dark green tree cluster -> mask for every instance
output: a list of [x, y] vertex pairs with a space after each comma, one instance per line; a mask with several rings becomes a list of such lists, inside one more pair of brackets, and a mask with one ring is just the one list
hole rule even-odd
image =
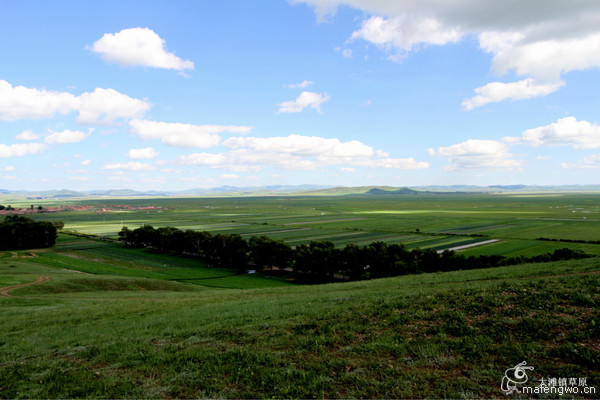
[[182, 231], [174, 227], [154, 228], [148, 224], [134, 230], [124, 227], [119, 234], [120, 240], [132, 247], [149, 247], [159, 251], [197, 256], [206, 260], [210, 266], [244, 270], [248, 268], [248, 263], [252, 261], [260, 268], [292, 268], [300, 280], [313, 283], [333, 282], [336, 278], [343, 277], [350, 280], [362, 280], [396, 276], [408, 274], [486, 268], [520, 264], [530, 262], [542, 262], [589, 257], [580, 250], [560, 249], [543, 255], [531, 257], [508, 257], [493, 255], [472, 256], [468, 257], [452, 251], [446, 251], [439, 253], [433, 249], [407, 249], [403, 244], [389, 244], [379, 241], [362, 247], [355, 244], [348, 244], [342, 249], [336, 249], [332, 241], [312, 241], [308, 244], [301, 244], [292, 249], [287, 243], [264, 236], [253, 236], [247, 242], [239, 234], [219, 234], [213, 235], [208, 232], [190, 230]]
[[29, 218], [17, 215], [8, 215], [0, 225], [0, 250], [16, 250], [38, 248], [46, 248], [51, 247], [55, 244], [57, 236], [57, 230], [53, 223], [49, 222], [37, 222]]
[[182, 255], [196, 256], [205, 259], [210, 266], [234, 269], [246, 269], [249, 261], [248, 254], [248, 244], [239, 234], [219, 234], [213, 235], [209, 232], [189, 230], [183, 231], [173, 227], [163, 227], [156, 229], [148, 224], [133, 230], [123, 227], [119, 234], [119, 239], [131, 247], [147, 247], [163, 252], [172, 252]]

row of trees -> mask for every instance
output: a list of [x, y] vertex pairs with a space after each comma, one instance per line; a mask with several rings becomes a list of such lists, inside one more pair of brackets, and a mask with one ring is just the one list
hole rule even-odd
[[42, 222], [37, 222], [29, 218], [18, 215], [8, 215], [0, 224], [0, 250], [16, 250], [36, 248], [44, 248], [51, 247], [55, 244], [57, 236], [57, 227], [51, 222], [44, 221]]
[[131, 247], [148, 247], [161, 251], [201, 257], [211, 266], [234, 269], [246, 270], [251, 260], [259, 268], [293, 269], [299, 279], [311, 282], [333, 282], [338, 274], [352, 280], [360, 280], [395, 276], [414, 273], [446, 271], [493, 267], [531, 262], [540, 262], [588, 257], [584, 252], [568, 249], [559, 249], [552, 253], [533, 257], [475, 256], [467, 257], [452, 251], [438, 252], [432, 249], [407, 249], [403, 244], [389, 244], [382, 242], [374, 242], [366, 246], [348, 244], [342, 249], [336, 249], [332, 241], [312, 241], [308, 244], [299, 245], [293, 248], [281, 240], [275, 240], [265, 236], [253, 236], [247, 241], [238, 234], [212, 234], [208, 232], [189, 230], [184, 231], [171, 227], [165, 227], [156, 229], [148, 224], [133, 230], [124, 227], [119, 233], [119, 239]]

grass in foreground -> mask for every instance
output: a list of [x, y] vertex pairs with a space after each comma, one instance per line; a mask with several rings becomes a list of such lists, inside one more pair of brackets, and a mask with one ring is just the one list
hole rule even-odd
[[536, 368], [529, 381], [550, 377], [586, 377], [588, 385], [600, 387], [600, 290], [599, 259], [594, 259], [457, 272], [429, 274], [343, 284], [243, 290], [207, 290], [200, 287], [146, 278], [105, 276], [90, 277], [22, 258], [16, 263], [0, 258], [0, 280], [31, 281], [43, 274], [52, 277], [48, 285], [78, 285], [78, 289], [49, 294], [42, 284], [13, 291], [14, 298], [0, 298], [0, 397], [54, 398], [58, 397], [255, 398], [425, 398], [504, 397], [499, 387], [505, 369], [525, 360]]

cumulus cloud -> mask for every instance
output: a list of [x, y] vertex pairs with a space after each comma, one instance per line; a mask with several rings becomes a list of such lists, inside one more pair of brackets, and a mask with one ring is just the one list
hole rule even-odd
[[37, 143], [28, 143], [24, 144], [11, 144], [13, 145], [0, 144], [0, 157], [3, 158], [15, 157], [19, 157], [31, 154], [39, 154], [43, 152], [46, 148], [45, 144]]
[[428, 168], [428, 163], [418, 162], [411, 158], [407, 159], [380, 158], [381, 153], [358, 141], [343, 142], [335, 138], [325, 138], [313, 136], [290, 135], [286, 137], [259, 138], [255, 137], [233, 137], [222, 143], [232, 151], [214, 154], [210, 153], [197, 153], [180, 157], [179, 162], [183, 164], [207, 166], [214, 168], [222, 168], [234, 171], [257, 171], [266, 166], [273, 166], [279, 168], [293, 170], [309, 170], [331, 165], [340, 165], [344, 164], [377, 168], [412, 169]]
[[69, 93], [34, 89], [21, 86], [13, 87], [8, 81], [0, 80], [0, 120], [11, 121], [22, 119], [33, 119], [50, 118], [57, 114], [68, 114], [77, 108], [77, 97]]
[[127, 157], [131, 159], [151, 159], [157, 157], [159, 153], [151, 147], [146, 147], [148, 148], [134, 149], [130, 149], [128, 153], [127, 152]]
[[149, 28], [138, 28], [124, 29], [116, 33], [106, 33], [97, 41], [92, 46], [87, 48], [93, 51], [100, 54], [103, 59], [108, 62], [117, 63], [124, 66], [142, 66], [182, 71], [190, 69], [194, 69], [194, 62], [187, 60], [182, 60], [174, 54], [166, 50], [166, 41]]
[[596, 169], [600, 168], [600, 154], [595, 154], [584, 158], [584, 159], [579, 162], [575, 164], [567, 163], [561, 163], [560, 166], [565, 169]]
[[29, 141], [38, 140], [41, 136], [41, 134], [34, 133], [33, 131], [29, 130], [25, 130], [16, 136], [16, 139], [25, 141]]
[[600, 126], [586, 121], [579, 121], [574, 117], [566, 117], [548, 125], [526, 130], [520, 138], [509, 138], [509, 140], [519, 139], [523, 143], [537, 147], [542, 146], [571, 146], [575, 149], [593, 149], [600, 148]]
[[305, 81], [295, 84], [288, 84], [287, 87], [291, 89], [306, 88], [314, 84], [314, 82], [306, 80], [303, 80]]
[[520, 169], [521, 163], [513, 158], [513, 155], [509, 153], [509, 148], [507, 144], [498, 141], [490, 140], [473, 140], [471, 139], [464, 142], [446, 147], [441, 147], [436, 150], [432, 149], [428, 149], [428, 153], [433, 156], [447, 157], [450, 164], [444, 168], [448, 171], [457, 171], [487, 168], [492, 169]]
[[[566, 2], [562, 0], [501, 1], [491, 0], [462, 0], [458, 1], [416, 0], [391, 1], [387, 0], [288, 0], [293, 3], [304, 3], [313, 7], [320, 20], [333, 15], [338, 7], [344, 5], [363, 10], [367, 15], [359, 29], [350, 34], [348, 43], [360, 39], [386, 49], [393, 59], [399, 60], [426, 45], [443, 45], [455, 43], [467, 37], [477, 37], [481, 50], [493, 56], [491, 68], [497, 75], [503, 75], [511, 71], [524, 78], [532, 78], [537, 82], [533, 85], [520, 81], [498, 90], [505, 92], [510, 91], [511, 95], [489, 97], [478, 93], [472, 105], [467, 99], [466, 109], [482, 100], [486, 103], [510, 99], [514, 100], [542, 96], [560, 89], [561, 73], [600, 67], [600, 35], [597, 28], [600, 23], [600, 3], [595, 1]], [[485, 92], [498, 89], [497, 82], [478, 88]]]
[[54, 132], [47, 136], [44, 141], [48, 144], [61, 144], [76, 143], [80, 142], [86, 138], [89, 134], [79, 131], [64, 130], [60, 132]]
[[77, 111], [79, 115], [77, 121], [83, 124], [110, 124], [121, 118], [134, 118], [139, 117], [150, 108], [150, 104], [145, 101], [129, 97], [113, 89], [96, 88], [93, 92], [86, 92], [78, 96], [65, 92], [50, 91], [20, 86], [13, 86], [4, 80], [0, 80], [0, 120], [9, 121], [24, 119], [32, 119], [51, 118], [58, 114], [64, 115]]
[[419, 45], [443, 45], [459, 41], [463, 35], [458, 28], [444, 26], [440, 21], [430, 17], [425, 17], [406, 14], [400, 16], [388, 19], [378, 16], [372, 17], [363, 22], [361, 29], [353, 32], [351, 36], [350, 40], [362, 39], [383, 47], [400, 51], [401, 52], [391, 56], [394, 60], [402, 57]]
[[129, 97], [113, 89], [107, 89], [97, 88], [91, 93], [86, 92], [79, 96], [79, 104], [78, 109], [79, 113], [78, 122], [84, 124], [111, 124], [117, 119], [122, 118], [126, 119], [139, 117], [143, 114], [150, 108], [150, 104], [142, 100]]
[[140, 171], [145, 171], [157, 169], [154, 166], [146, 163], [134, 162], [128, 162], [126, 163], [108, 163], [103, 166], [103, 169], [110, 170], [119, 170]]
[[195, 125], [180, 123], [172, 123], [135, 119], [130, 122], [131, 131], [143, 139], [150, 140], [160, 140], [164, 143], [171, 146], [188, 148], [186, 147], [209, 148], [218, 145], [221, 140], [219, 133], [227, 132], [236, 133], [249, 133], [253, 128], [249, 126], [217, 125]]
[[554, 38], [540, 39], [533, 41], [524, 34], [510, 34], [491, 32], [484, 32], [479, 37], [480, 45], [483, 50], [493, 55], [492, 68], [497, 74], [502, 75], [511, 70], [515, 71], [518, 76], [532, 76], [538, 79], [548, 81], [556, 81], [560, 79], [561, 73], [577, 70], [582, 70], [600, 66], [600, 33], [591, 33], [583, 36], [562, 38]]
[[528, 78], [523, 80], [511, 83], [493, 82], [475, 89], [477, 95], [469, 99], [466, 99], [462, 104], [463, 110], [472, 110], [477, 107], [490, 103], [503, 101], [508, 99], [515, 100], [519, 100], [545, 96], [558, 90], [565, 84], [561, 81], [546, 83], [540, 83], [531, 78]]
[[288, 101], [278, 104], [279, 108], [278, 113], [297, 113], [303, 111], [307, 107], [311, 107], [321, 114], [321, 110], [320, 105], [329, 101], [330, 97], [327, 93], [321, 94], [313, 92], [304, 91], [294, 100]]

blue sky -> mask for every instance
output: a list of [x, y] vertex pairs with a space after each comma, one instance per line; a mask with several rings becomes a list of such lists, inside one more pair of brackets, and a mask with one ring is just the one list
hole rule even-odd
[[3, 2], [0, 27], [0, 188], [33, 190], [65, 188], [79, 190], [123, 188], [142, 190], [174, 190], [225, 185], [256, 186], [280, 184], [367, 185], [405, 186], [467, 184], [596, 184], [600, 165], [600, 120], [598, 116], [600, 77], [600, 2], [594, 1], [532, 0], [528, 1], [462, 0], [313, 0], [133, 1]]

